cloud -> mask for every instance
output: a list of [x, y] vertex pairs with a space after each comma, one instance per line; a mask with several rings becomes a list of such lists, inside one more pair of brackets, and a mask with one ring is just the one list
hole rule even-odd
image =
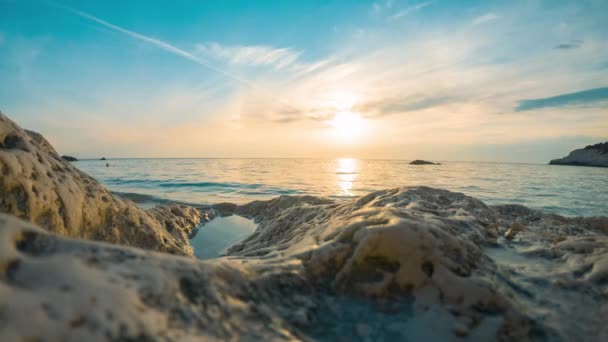
[[412, 97], [384, 99], [380, 101], [366, 103], [353, 109], [364, 113], [368, 113], [366, 117], [379, 117], [387, 115], [398, 114], [423, 110], [448, 104], [458, 102], [458, 99], [450, 96], [425, 96], [421, 97]]
[[409, 7], [399, 11], [395, 14], [389, 17], [391, 20], [395, 20], [403, 17], [408, 15], [413, 12], [420, 10], [432, 4], [434, 2], [428, 1], [427, 2], [423, 2]]
[[515, 110], [519, 112], [524, 111], [546, 108], [562, 107], [567, 106], [580, 106], [599, 102], [608, 101], [608, 87], [600, 87], [571, 93], [563, 94], [551, 97], [534, 99], [528, 99], [519, 101]]
[[385, 0], [383, 1], [378, 1], [373, 3], [372, 6], [372, 13], [377, 13], [385, 9], [389, 9], [393, 7], [394, 1], [392, 0]]
[[216, 72], [221, 74], [238, 82], [251, 86], [254, 86], [250, 81], [214, 66], [203, 59], [193, 54], [164, 41], [132, 31], [111, 23], [89, 14], [70, 7], [58, 5], [56, 5], [76, 15], [97, 23], [103, 26], [126, 35], [137, 40], [151, 44], [161, 49], [194, 62]]
[[576, 49], [580, 47], [585, 42], [582, 40], [573, 40], [569, 43], [563, 43], [558, 45], [553, 48], [556, 49], [560, 49], [565, 50]]
[[489, 13], [476, 17], [472, 20], [472, 24], [475, 25], [477, 25], [492, 21], [493, 21], [499, 18], [498, 17], [496, 14], [492, 13]]
[[222, 60], [232, 64], [259, 66], [270, 66], [278, 70], [284, 69], [294, 65], [297, 61], [301, 53], [288, 48], [277, 48], [270, 46], [259, 45], [251, 46], [227, 46], [214, 42], [196, 45], [196, 55]]

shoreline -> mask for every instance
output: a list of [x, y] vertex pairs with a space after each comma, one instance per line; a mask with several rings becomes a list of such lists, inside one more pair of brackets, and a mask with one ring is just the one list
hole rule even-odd
[[[27, 338], [96, 340], [115, 339], [181, 340], [188, 339], [305, 340], [327, 339], [368, 340], [396, 339], [549, 340], [608, 339], [608, 330], [603, 319], [608, 313], [608, 217], [566, 217], [515, 205], [490, 205], [461, 193], [424, 186], [412, 186], [375, 191], [363, 196], [340, 200], [311, 196], [283, 196], [240, 205], [225, 203], [194, 207], [168, 201], [147, 209], [113, 194], [94, 179], [60, 158], [50, 144], [39, 135], [34, 138], [0, 113], [0, 271], [0, 299], [5, 305], [0, 338], [7, 340]], [[227, 250], [226, 256], [205, 260], [195, 260], [189, 238], [201, 224], [232, 213], [256, 221], [257, 230]], [[130, 194], [131, 198], [151, 205], [147, 195]]]

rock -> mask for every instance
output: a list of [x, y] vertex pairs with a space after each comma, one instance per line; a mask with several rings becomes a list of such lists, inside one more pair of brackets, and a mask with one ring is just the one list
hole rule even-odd
[[522, 224], [518, 222], [514, 222], [510, 227], [505, 234], [505, 238], [512, 240], [517, 234], [525, 229], [525, 226]]
[[518, 231], [514, 230], [511, 228], [509, 229], [508, 229], [504, 236], [508, 239], [511, 240], [517, 235]]
[[552, 165], [564, 165], [585, 166], [608, 167], [608, 142], [607, 142], [586, 146], [585, 148], [574, 150], [567, 156], [563, 158], [551, 160], [549, 164]]
[[518, 222], [514, 222], [510, 227], [510, 229], [516, 232], [520, 232], [525, 230], [525, 226], [522, 224]]
[[[437, 341], [465, 337], [472, 340], [580, 340], [603, 341], [608, 335], [604, 320], [608, 293], [608, 237], [594, 229], [602, 229], [604, 219], [561, 218], [529, 210], [518, 207], [490, 206], [462, 194], [425, 187], [412, 187], [379, 191], [357, 199], [335, 201], [307, 196], [285, 196], [269, 201], [259, 201], [236, 208], [261, 223], [255, 234], [231, 250], [228, 257], [203, 261], [116, 245], [61, 237], [8, 215], [0, 214], [0, 301], [2, 305], [0, 340], [44, 339], [49, 340], [357, 340], [418, 340], [423, 336]], [[517, 258], [506, 258], [507, 264], [489, 257], [485, 246], [487, 227], [497, 223], [515, 230], [524, 225], [527, 239], [520, 252], [517, 241], [496, 248], [517, 254]], [[510, 267], [509, 262], [528, 258], [531, 268], [527, 279], [525, 266], [520, 263]], [[173, 217], [169, 208], [152, 213], [160, 220]], [[570, 238], [556, 245], [549, 242], [562, 234]], [[514, 209], [531, 215], [513, 218]]]
[[74, 157], [65, 155], [63, 155], [60, 157], [64, 160], [71, 162], [78, 161], [78, 159]]
[[499, 227], [500, 227], [498, 222], [494, 222], [486, 227], [486, 233], [490, 238], [495, 239], [490, 242], [494, 243], [496, 242], [495, 240], [498, 236], [498, 231]]
[[217, 211], [220, 215], [225, 216], [229, 216], [233, 214], [237, 209], [238, 205], [231, 203], [220, 203], [212, 205], [212, 208]]
[[105, 161], [106, 159], [107, 158], [104, 157], [100, 158], [100, 160]]
[[440, 163], [436, 163], [424, 160], [415, 160], [409, 163], [411, 165], [441, 165]]
[[200, 211], [174, 206], [146, 211], [132, 203], [115, 196], [91, 177], [85, 174], [61, 158], [47, 141], [40, 134], [22, 129], [0, 113], [0, 212], [8, 213], [36, 224], [53, 233], [76, 238], [98, 240], [184, 255], [192, 255], [192, 250], [186, 237], [192, 227], [199, 222], [201, 215]]

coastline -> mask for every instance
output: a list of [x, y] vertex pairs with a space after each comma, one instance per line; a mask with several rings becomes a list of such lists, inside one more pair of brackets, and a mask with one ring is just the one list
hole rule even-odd
[[[340, 200], [310, 196], [285, 196], [239, 205], [227, 203], [194, 207], [167, 202], [146, 210], [109, 192], [95, 180], [60, 158], [46, 140], [34, 139], [5, 117], [0, 115], [1, 212], [0, 217], [0, 260], [3, 276], [0, 285], [0, 297], [5, 306], [0, 336], [8, 341], [32, 336], [42, 339], [142, 339], [159, 340], [212, 339], [312, 340], [317, 339], [398, 339], [545, 340], [569, 340], [594, 337], [599, 341], [608, 339], [608, 331], [602, 319], [608, 311], [608, 217], [565, 217], [515, 205], [489, 205], [465, 194], [418, 185], [377, 191], [364, 196]], [[225, 257], [203, 261], [193, 258], [188, 238], [199, 226], [219, 215], [234, 214], [253, 219], [259, 226], [251, 236], [231, 247]], [[128, 194], [134, 199], [151, 205], [150, 197]]]
[[[139, 193], [190, 205], [207, 205], [219, 202], [242, 204], [255, 200], [266, 200], [283, 195], [309, 195], [339, 199], [348, 199], [385, 189], [407, 186], [425, 185], [463, 193], [481, 199], [488, 204], [521, 204], [532, 208], [570, 217], [581, 216], [606, 215], [608, 211], [602, 204], [608, 200], [608, 193], [603, 193], [598, 190], [608, 187], [608, 175], [605, 168], [556, 167], [544, 164], [474, 163], [451, 163], [438, 167], [424, 168], [403, 163], [356, 160], [253, 160], [247, 159], [229, 160], [185, 159], [167, 160], [129, 160], [112, 161], [112, 167], [106, 168], [98, 161], [75, 163], [76, 167], [92, 176], [112, 191]], [[578, 184], [590, 184], [592, 188], [582, 187]], [[343, 166], [351, 166], [349, 173]]]

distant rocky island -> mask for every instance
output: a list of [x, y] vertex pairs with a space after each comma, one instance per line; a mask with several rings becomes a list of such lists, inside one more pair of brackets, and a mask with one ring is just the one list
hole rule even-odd
[[569, 153], [569, 155], [563, 158], [551, 160], [549, 164], [552, 165], [562, 165], [585, 166], [608, 167], [608, 142], [605, 142], [587, 146], [584, 148], [575, 150]]
[[79, 160], [75, 157], [67, 155], [63, 155], [60, 157], [64, 160], [72, 162], [77, 161]]
[[424, 160], [418, 160], [418, 159], [408, 163], [411, 165], [441, 165], [440, 163], [436, 163]]

